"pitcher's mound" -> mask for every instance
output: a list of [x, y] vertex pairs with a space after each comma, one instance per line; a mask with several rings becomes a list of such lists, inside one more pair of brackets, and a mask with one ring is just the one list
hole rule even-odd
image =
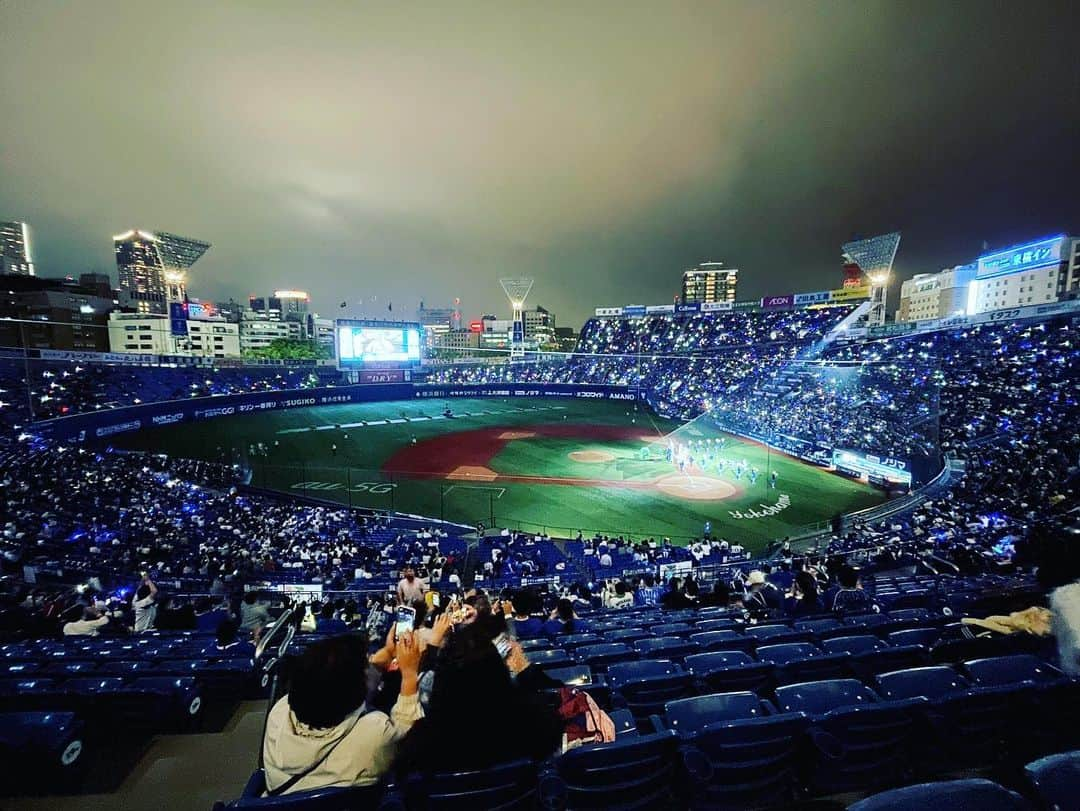
[[505, 431], [498, 434], [498, 439], [506, 441], [525, 439], [535, 437], [537, 433], [530, 431]]
[[498, 477], [497, 473], [488, 467], [482, 466], [465, 465], [459, 466], [447, 474], [446, 478], [453, 480], [480, 481], [489, 482], [493, 481]]
[[737, 493], [737, 488], [733, 485], [720, 479], [703, 476], [673, 474], [664, 477], [656, 482], [656, 487], [662, 492], [673, 497], [690, 500], [721, 500], [729, 498]]
[[611, 452], [600, 450], [583, 450], [579, 451], [573, 451], [567, 455], [573, 461], [581, 463], [589, 463], [594, 464], [614, 461], [616, 457]]

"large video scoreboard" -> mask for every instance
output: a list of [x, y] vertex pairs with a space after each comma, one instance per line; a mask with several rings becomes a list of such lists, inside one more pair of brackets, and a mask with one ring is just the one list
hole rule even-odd
[[344, 319], [335, 321], [335, 342], [338, 367], [343, 370], [382, 369], [405, 369], [419, 366], [422, 356], [423, 331], [419, 323]]

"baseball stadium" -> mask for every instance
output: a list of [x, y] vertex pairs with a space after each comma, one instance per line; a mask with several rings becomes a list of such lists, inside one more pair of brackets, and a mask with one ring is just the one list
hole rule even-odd
[[200, 456], [209, 461], [245, 456], [252, 486], [361, 507], [433, 517], [470, 526], [505, 527], [566, 538], [601, 533], [637, 539], [666, 537], [681, 545], [706, 532], [738, 539], [750, 551], [760, 551], [768, 541], [819, 527], [837, 513], [854, 512], [881, 503], [887, 497], [881, 488], [831, 472], [760, 443], [704, 426], [657, 416], [643, 403], [575, 398], [550, 398], [541, 402], [499, 398], [421, 399], [319, 407], [274, 413], [233, 416], [193, 425], [166, 426], [117, 438], [114, 444], [128, 449]]

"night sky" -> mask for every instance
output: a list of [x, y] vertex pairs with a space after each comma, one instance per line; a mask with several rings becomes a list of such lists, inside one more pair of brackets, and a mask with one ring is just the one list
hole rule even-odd
[[559, 323], [578, 327], [594, 306], [671, 302], [683, 269], [705, 259], [740, 267], [740, 298], [834, 287], [840, 282], [839, 244], [856, 235], [903, 231], [896, 269], [900, 278], [973, 259], [981, 249], [1080, 228], [1080, 3], [818, 0], [736, 2], [400, 3], [161, 0], [0, 0], [0, 217], [32, 224], [40, 276], [107, 270], [115, 279], [111, 235], [135, 227], [165, 229], [215, 244], [193, 271], [190, 294], [214, 300], [291, 286], [308, 289], [323, 315], [356, 314], [411, 316], [420, 299], [435, 307], [460, 295], [465, 317], [508, 310], [496, 279], [525, 274], [537, 280], [530, 301], [556, 311]]

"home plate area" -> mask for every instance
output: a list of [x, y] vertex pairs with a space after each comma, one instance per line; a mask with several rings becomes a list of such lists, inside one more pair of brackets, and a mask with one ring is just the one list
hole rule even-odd
[[711, 501], [727, 499], [737, 494], [739, 489], [734, 485], [720, 479], [704, 476], [673, 474], [663, 477], [655, 482], [656, 488], [669, 496], [690, 500], [706, 500]]

